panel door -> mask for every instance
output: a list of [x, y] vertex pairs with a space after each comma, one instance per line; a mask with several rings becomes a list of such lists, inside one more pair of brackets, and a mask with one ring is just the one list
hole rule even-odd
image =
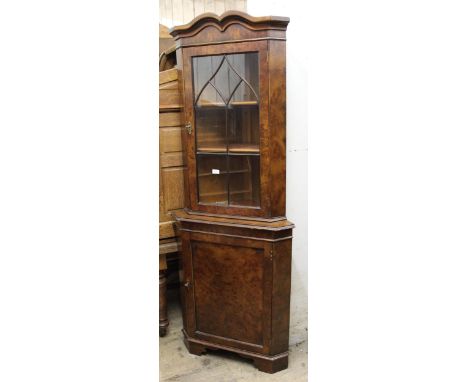
[[255, 240], [228, 238], [224, 237], [221, 241], [212, 235], [198, 234], [193, 233], [190, 243], [191, 284], [189, 294], [191, 309], [191, 314], [189, 326], [191, 330], [188, 334], [194, 337], [223, 345], [231, 346], [258, 352], [267, 352], [267, 346], [271, 325], [269, 318], [271, 317], [271, 261], [268, 252], [268, 245], [261, 241]]

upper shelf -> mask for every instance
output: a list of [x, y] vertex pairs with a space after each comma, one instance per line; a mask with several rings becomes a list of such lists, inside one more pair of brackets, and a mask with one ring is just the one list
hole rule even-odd
[[202, 154], [220, 154], [229, 153], [236, 154], [257, 155], [260, 153], [259, 146], [252, 144], [230, 144], [229, 149], [224, 145], [207, 145], [198, 148], [197, 153]]
[[[201, 101], [197, 103], [196, 107], [199, 108], [208, 108], [212, 107], [215, 108], [226, 107], [226, 104], [222, 102], [215, 102]], [[258, 101], [233, 101], [228, 104], [228, 106], [240, 107], [245, 106], [254, 106], [258, 105]]]

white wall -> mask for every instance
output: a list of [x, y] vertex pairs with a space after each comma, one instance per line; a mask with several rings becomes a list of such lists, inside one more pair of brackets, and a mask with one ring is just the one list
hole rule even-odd
[[215, 13], [219, 15], [230, 10], [239, 10], [245, 12], [246, 10], [246, 0], [159, 0], [159, 22], [165, 26], [170, 27], [187, 23], [197, 16], [203, 13], [210, 12]]
[[287, 33], [287, 212], [287, 218], [297, 226], [294, 230], [292, 271], [291, 312], [291, 322], [290, 343], [295, 343], [305, 340], [307, 336], [307, 276], [308, 249], [307, 232], [307, 157], [308, 152], [307, 141], [307, 78], [308, 70], [306, 57], [307, 47], [304, 43], [304, 38], [307, 33], [305, 29], [307, 25], [305, 18], [308, 12], [302, 12], [299, 6], [294, 7], [294, 2], [271, 0], [247, 0], [247, 12], [254, 16], [286, 16], [291, 18]]

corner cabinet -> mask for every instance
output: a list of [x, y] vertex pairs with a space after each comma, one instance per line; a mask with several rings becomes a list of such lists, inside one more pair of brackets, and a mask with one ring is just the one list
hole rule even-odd
[[228, 12], [218, 17], [210, 13], [202, 14], [190, 23], [169, 30], [176, 41], [177, 59], [185, 120], [183, 139], [186, 154], [185, 185], [185, 210], [175, 213], [182, 242], [184, 340], [191, 353], [202, 354], [208, 349], [225, 349], [252, 359], [260, 370], [272, 373], [287, 368], [288, 356], [292, 225], [285, 217], [286, 161], [286, 42], [285, 34], [289, 19], [284, 17], [253, 17], [241, 12]]

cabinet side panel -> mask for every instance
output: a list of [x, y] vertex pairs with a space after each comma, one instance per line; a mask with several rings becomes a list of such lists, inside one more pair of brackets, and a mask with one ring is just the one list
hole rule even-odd
[[184, 84], [185, 82], [183, 70], [183, 49], [177, 49], [176, 54], [177, 60], [178, 80], [179, 92], [182, 96], [181, 97], [182, 110], [180, 122], [182, 129], [181, 138], [182, 136], [182, 148], [185, 157], [183, 170], [184, 174], [184, 203], [185, 207], [190, 206], [190, 193], [191, 191], [190, 186], [188, 169], [189, 151], [189, 144], [187, 134], [185, 130], [185, 126], [188, 116], [187, 117], [186, 98], [185, 90]]
[[187, 204], [192, 210], [196, 208], [198, 199], [197, 194], [197, 173], [196, 166], [195, 143], [195, 136], [196, 136], [194, 115], [193, 102], [192, 60], [191, 54], [185, 49], [178, 49], [178, 51], [182, 51], [180, 64], [181, 62], [183, 79], [183, 90], [185, 121], [184, 126], [189, 124], [191, 128], [191, 133], [186, 132], [184, 133], [186, 146], [185, 147], [186, 151], [187, 181], [189, 184], [187, 195]]
[[190, 236], [189, 232], [179, 231], [182, 245], [182, 265], [180, 291], [182, 307], [183, 323], [184, 328], [189, 335], [193, 336], [195, 331], [195, 310], [193, 294], [193, 288], [191, 288], [193, 278], [192, 259]]
[[272, 216], [285, 216], [286, 199], [285, 195], [286, 187], [286, 50], [285, 41], [269, 41], [269, 85], [270, 99], [269, 116], [270, 138], [270, 157], [272, 157], [270, 169], [271, 189], [271, 206]]
[[264, 282], [263, 286], [264, 296], [264, 310], [262, 319], [263, 321], [263, 328], [264, 354], [271, 354], [272, 336], [272, 306], [273, 284], [273, 251], [274, 243], [265, 242], [264, 247]]
[[288, 350], [289, 334], [290, 306], [291, 270], [291, 239], [275, 243], [273, 251], [273, 283], [272, 306], [272, 336], [270, 354], [277, 354]]

